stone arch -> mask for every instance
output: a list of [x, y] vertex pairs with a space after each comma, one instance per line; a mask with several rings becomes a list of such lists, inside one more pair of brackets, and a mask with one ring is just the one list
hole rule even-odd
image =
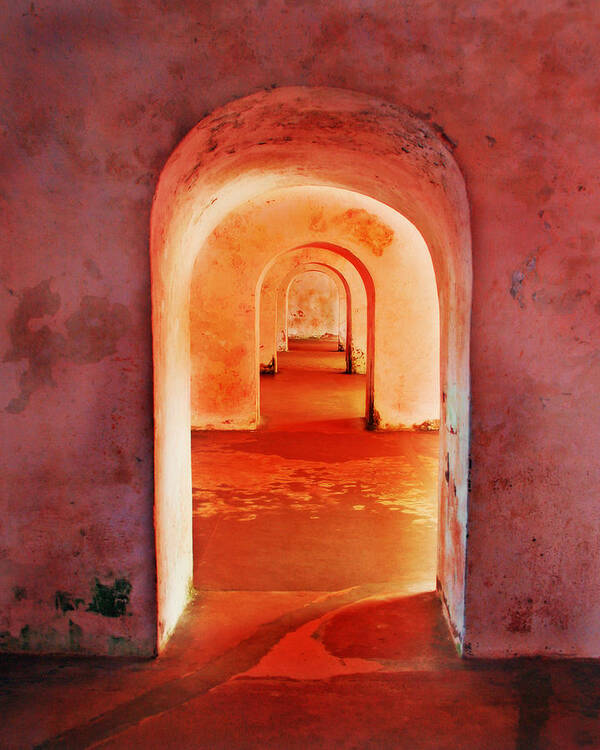
[[[300, 250], [287, 252], [276, 262], [266, 269], [257, 293], [257, 300], [260, 300], [259, 320], [261, 349], [260, 360], [261, 368], [271, 363], [277, 373], [277, 350], [280, 342], [286, 348], [286, 331], [276, 322], [283, 319], [286, 301], [285, 294], [281, 288], [282, 284], [288, 283], [299, 270], [314, 266], [326, 269], [337, 276], [339, 282], [343, 285], [346, 299], [346, 310], [345, 315], [347, 323], [346, 369], [348, 373], [355, 372], [365, 375], [366, 342], [367, 332], [366, 289], [359, 273], [352, 264], [341, 256], [321, 248], [305, 248]], [[353, 368], [352, 355], [353, 324], [357, 334], [358, 344], [354, 351], [355, 362]], [[364, 369], [357, 369], [356, 364], [360, 360]]]
[[[272, 273], [277, 271], [277, 277], [269, 286], [264, 279], [260, 290], [257, 290], [257, 301], [259, 298], [260, 308], [258, 312], [260, 319], [260, 361], [261, 371], [271, 363], [275, 374], [278, 370], [278, 351], [287, 351], [287, 327], [284, 323], [287, 293], [287, 289], [297, 275], [310, 270], [325, 270], [336, 284], [341, 286], [342, 295], [339, 300], [344, 299], [344, 326], [346, 321], [348, 298], [342, 277], [335, 275], [332, 269], [324, 265], [306, 260], [298, 266], [279, 268], [279, 264], [272, 269]], [[338, 285], [338, 295], [341, 289]], [[265, 305], [268, 297], [269, 304]]]
[[[306, 270], [316, 270], [319, 268], [330, 274], [332, 278], [337, 279], [338, 291], [341, 300], [343, 299], [345, 303], [345, 312], [343, 317], [345, 328], [344, 339], [343, 343], [346, 356], [346, 373], [352, 373], [352, 352], [353, 330], [353, 297], [351, 288], [348, 280], [341, 271], [332, 265], [320, 262], [307, 265]], [[289, 297], [289, 285], [286, 294], [286, 302]], [[278, 319], [280, 307], [278, 304]], [[365, 320], [366, 318], [366, 308], [365, 310]]]
[[161, 175], [153, 203], [150, 244], [152, 275], [155, 437], [155, 520], [157, 565], [158, 647], [165, 643], [187, 601], [192, 574], [190, 428], [189, 292], [194, 260], [209, 235], [235, 207], [274, 188], [315, 185], [339, 188], [368, 196], [394, 209], [417, 227], [429, 249], [435, 271], [440, 310], [441, 423], [440, 430], [440, 503], [438, 560], [438, 584], [454, 636], [461, 642], [464, 634], [464, 606], [469, 450], [469, 336], [471, 301], [471, 253], [468, 203], [463, 178], [453, 157], [428, 125], [408, 110], [363, 94], [338, 89], [297, 87], [263, 92], [232, 102], [211, 114], [196, 126], [172, 153]]
[[306, 261], [299, 266], [288, 270], [282, 278], [277, 281], [276, 289], [271, 290], [275, 309], [269, 310], [270, 315], [265, 314], [264, 305], [264, 283], [260, 295], [261, 343], [261, 351], [264, 345], [263, 334], [269, 337], [270, 344], [268, 350], [262, 353], [261, 367], [270, 354], [273, 358], [274, 373], [278, 372], [278, 351], [287, 351], [288, 345], [287, 316], [286, 312], [290, 286], [298, 276], [310, 271], [319, 271], [325, 273], [336, 284], [340, 305], [340, 329], [344, 328], [343, 341], [345, 347], [348, 334], [347, 329], [351, 322], [348, 317], [351, 296], [347, 282], [341, 273], [325, 263]]
[[[360, 283], [360, 292], [364, 291], [366, 312], [365, 350], [364, 354], [366, 379], [365, 400], [365, 418], [367, 425], [372, 425], [374, 418], [374, 376], [375, 328], [374, 324], [375, 316], [375, 286], [370, 273], [363, 262], [353, 253], [346, 248], [331, 242], [321, 242], [316, 241], [294, 247], [277, 254], [267, 263], [262, 272], [258, 283], [256, 297], [260, 300], [260, 291], [268, 274], [281, 258], [299, 252], [323, 252], [327, 254], [323, 257], [337, 258], [346, 262], [348, 268], [356, 277], [353, 281], [356, 297], [359, 291], [356, 287]], [[347, 295], [347, 300], [352, 300], [352, 295], [348, 284]], [[331, 259], [328, 265], [336, 271]], [[349, 282], [344, 279], [345, 285]]]

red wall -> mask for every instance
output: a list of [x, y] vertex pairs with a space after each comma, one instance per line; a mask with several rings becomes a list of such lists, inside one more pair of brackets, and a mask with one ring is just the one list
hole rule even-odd
[[[267, 0], [259, 6], [245, 0], [162, 3], [127, 0], [84, 5], [59, 0], [44, 7], [25, 2], [4, 3], [0, 48], [5, 84], [2, 88], [0, 199], [3, 225], [0, 271], [1, 431], [0, 642], [5, 649], [88, 650], [104, 653], [151, 653], [155, 638], [150, 294], [148, 219], [158, 174], [181, 137], [207, 113], [230, 100], [273, 85], [335, 86], [360, 91], [418, 110], [450, 146], [467, 182], [472, 214], [474, 293], [471, 347], [471, 460], [465, 649], [474, 654], [551, 653], [600, 656], [600, 566], [596, 400], [599, 387], [598, 118], [597, 52], [599, 36], [595, 3], [527, 0], [473, 4], [450, 0], [405, 4], [335, 1], [320, 5]], [[108, 586], [116, 594], [131, 585], [126, 615], [115, 617], [92, 609], [97, 585]]]

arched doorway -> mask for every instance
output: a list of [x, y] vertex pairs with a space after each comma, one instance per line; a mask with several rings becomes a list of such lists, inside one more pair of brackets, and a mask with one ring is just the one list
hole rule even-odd
[[192, 569], [190, 452], [189, 441], [190, 407], [189, 292], [195, 257], [217, 225], [236, 207], [272, 189], [305, 186], [330, 186], [369, 196], [401, 214], [417, 227], [428, 246], [435, 271], [440, 305], [441, 401], [440, 428], [440, 516], [438, 554], [438, 584], [455, 637], [461, 642], [464, 629], [464, 612], [469, 426], [469, 338], [471, 283], [471, 262], [468, 206], [462, 177], [452, 157], [427, 126], [410, 113], [370, 97], [341, 90], [295, 88], [261, 93], [223, 107], [198, 125], [174, 152], [161, 175], [152, 213], [151, 241], [155, 401], [155, 514], [159, 616], [158, 637], [159, 649], [174, 627], [187, 599]]
[[[346, 371], [367, 375], [365, 398], [365, 418], [368, 424], [373, 422], [374, 403], [375, 292], [373, 279], [363, 261], [346, 247], [328, 242], [314, 242], [292, 248], [283, 252], [275, 252], [276, 244], [274, 240], [272, 254], [261, 273], [256, 292], [258, 323], [261, 329], [261, 339], [274, 336], [268, 329], [274, 328], [276, 335], [286, 337], [285, 332], [277, 322], [287, 315], [286, 294], [276, 296], [275, 326], [272, 325], [272, 311], [268, 292], [273, 285], [289, 283], [303, 263], [306, 267], [323, 268], [338, 278], [344, 287], [347, 305], [346, 309], [347, 329]], [[291, 270], [282, 281], [277, 279], [276, 270], [289, 266]], [[299, 204], [298, 195], [294, 192], [290, 199], [296, 208]], [[273, 204], [274, 199], [270, 197], [264, 200], [269, 207]], [[274, 366], [277, 371], [277, 351], [274, 355]], [[298, 236], [302, 236], [307, 227], [302, 227]], [[279, 191], [268, 195], [283, 195]], [[322, 211], [322, 206], [317, 199], [316, 203]], [[272, 230], [275, 225], [269, 221], [269, 225]], [[264, 360], [269, 356], [262, 353]]]
[[[339, 337], [349, 360], [352, 332], [352, 299], [350, 287], [347, 280], [340, 270], [322, 261], [299, 260], [295, 258], [276, 265], [272, 270], [274, 279], [263, 279], [256, 296], [259, 301], [260, 328], [259, 359], [261, 372], [278, 371], [278, 352], [287, 351], [288, 345], [288, 329], [287, 324], [288, 306], [288, 293], [291, 284], [299, 274], [311, 271], [321, 271], [336, 283], [340, 303], [339, 312]], [[347, 371], [351, 372], [351, 361], [346, 362]], [[363, 317], [366, 317], [366, 303]]]

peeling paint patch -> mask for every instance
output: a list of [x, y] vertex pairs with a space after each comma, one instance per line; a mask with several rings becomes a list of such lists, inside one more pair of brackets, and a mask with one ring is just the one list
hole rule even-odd
[[344, 230], [358, 242], [367, 246], [375, 256], [379, 257], [383, 255], [384, 250], [391, 245], [394, 239], [394, 231], [384, 223], [375, 215], [370, 213], [364, 209], [349, 209], [334, 219], [335, 223], [342, 226]]
[[511, 278], [510, 294], [518, 303], [521, 308], [525, 307], [524, 295], [522, 290], [522, 286], [526, 278], [535, 271], [537, 259], [535, 254], [528, 257], [523, 267], [514, 271]]

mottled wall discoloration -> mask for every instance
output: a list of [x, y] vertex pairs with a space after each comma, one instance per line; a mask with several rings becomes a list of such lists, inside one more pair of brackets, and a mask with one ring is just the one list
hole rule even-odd
[[290, 285], [288, 292], [288, 336], [293, 336], [301, 338], [310, 338], [326, 336], [339, 337], [339, 306], [340, 302], [337, 288], [333, 280], [324, 274], [317, 271], [308, 271], [295, 278]]
[[59, 294], [51, 291], [50, 280], [44, 280], [35, 287], [24, 289], [14, 314], [9, 324], [11, 347], [4, 355], [4, 362], [28, 361], [27, 369], [19, 377], [20, 394], [12, 398], [6, 407], [7, 412], [17, 414], [25, 409], [33, 392], [42, 386], [55, 385], [52, 369], [61, 357], [79, 364], [100, 362], [104, 357], [117, 353], [116, 344], [130, 326], [130, 313], [124, 305], [111, 303], [106, 299], [88, 295], [81, 300], [79, 309], [65, 320], [66, 334], [53, 330], [46, 324], [34, 328], [32, 321], [53, 316], [58, 312], [61, 303]]
[[387, 247], [391, 245], [394, 239], [394, 231], [376, 215], [362, 208], [352, 208], [338, 214], [328, 220], [324, 216], [322, 210], [316, 209], [311, 217], [310, 228], [316, 233], [326, 235], [332, 226], [338, 228], [352, 236], [355, 241], [369, 247], [374, 255], [381, 256]]
[[32, 393], [38, 388], [44, 385], [53, 385], [52, 366], [65, 352], [65, 340], [63, 335], [50, 329], [47, 324], [35, 329], [31, 328], [30, 321], [54, 315], [60, 307], [60, 294], [50, 291], [50, 280], [41, 281], [36, 287], [24, 290], [8, 327], [10, 335], [11, 347], [4, 355], [4, 362], [17, 362], [25, 359], [29, 365], [19, 378], [20, 393], [7, 404], [6, 411], [13, 413], [19, 413], [25, 409]]
[[349, 209], [335, 219], [335, 222], [345, 227], [350, 233], [356, 241], [369, 247], [374, 255], [379, 256], [383, 255], [384, 251], [393, 243], [394, 237], [394, 231], [388, 226], [378, 217], [363, 209]]
[[[149, 626], [131, 625], [132, 641], [146, 643], [153, 632], [153, 588], [140, 571], [152, 568], [151, 371], [148, 242], [149, 210], [160, 170], [180, 139], [206, 115], [225, 102], [274, 85], [334, 86], [369, 93], [399, 107], [405, 103], [452, 141], [455, 157], [467, 181], [472, 211], [474, 278], [471, 367], [472, 468], [470, 506], [467, 640], [474, 654], [553, 653], [599, 656], [600, 576], [597, 439], [596, 402], [600, 379], [599, 357], [597, 113], [600, 105], [595, 62], [598, 39], [595, 4], [562, 0], [470, 4], [449, 0], [415, 3], [329, 2], [318, 7], [299, 3], [209, 0], [202, 3], [103, 3], [80, 7], [64, 0], [42, 6], [23, 0], [4, 4], [1, 37], [3, 68], [0, 189], [2, 217], [0, 353], [15, 349], [7, 327], [15, 321], [25, 357], [3, 361], [0, 384], [3, 521], [0, 630], [47, 629], [56, 589], [82, 590], [73, 584], [82, 566], [89, 581], [117, 556], [135, 563], [134, 598], [142, 589]], [[126, 305], [132, 324], [113, 354], [84, 367], [58, 355], [53, 333], [69, 334], [46, 318], [16, 321], [14, 290], [36, 289], [41, 279], [51, 279], [46, 305], [56, 293], [67, 318], [88, 294]], [[219, 151], [223, 132], [238, 129], [248, 115], [241, 107], [236, 116], [217, 124], [189, 172], [190, 182], [204, 179]], [[134, 477], [120, 491], [100, 489], [115, 470], [119, 446]], [[275, 139], [293, 139], [315, 114], [295, 119], [282, 107]], [[531, 605], [531, 631], [509, 631], [515, 596]], [[390, 143], [389, 157], [421, 158], [426, 139], [416, 126], [397, 156]], [[510, 295], [514, 277], [535, 254], [536, 267]], [[79, 524], [94, 515], [88, 550], [80, 547]], [[337, 122], [329, 116], [315, 145], [329, 143]], [[60, 580], [40, 591], [40, 577], [49, 571]], [[39, 347], [50, 356], [29, 358], [29, 347]], [[27, 590], [28, 598], [15, 599], [12, 587]], [[378, 126], [367, 112], [364, 128]], [[432, 165], [427, 165], [432, 180], [441, 179]], [[93, 643], [85, 627], [82, 645]], [[4, 411], [14, 398], [17, 413]], [[32, 373], [19, 385], [23, 367]], [[54, 529], [63, 529], [61, 546]], [[93, 647], [107, 652], [104, 640]]]

